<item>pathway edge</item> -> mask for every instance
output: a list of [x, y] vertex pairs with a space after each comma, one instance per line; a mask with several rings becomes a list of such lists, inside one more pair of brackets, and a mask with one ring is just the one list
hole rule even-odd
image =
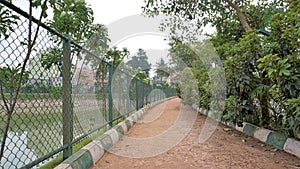
[[[300, 158], [300, 141], [297, 140], [293, 138], [289, 138], [284, 135], [281, 133], [277, 132], [267, 129], [259, 127], [247, 122], [243, 122], [241, 127], [237, 125], [232, 122], [220, 122], [223, 124], [237, 130], [261, 141], [265, 143], [273, 146], [290, 154], [294, 155], [299, 158]], [[196, 104], [191, 105], [195, 110], [203, 115], [207, 116], [209, 112], [210, 111], [203, 108], [199, 108]]]

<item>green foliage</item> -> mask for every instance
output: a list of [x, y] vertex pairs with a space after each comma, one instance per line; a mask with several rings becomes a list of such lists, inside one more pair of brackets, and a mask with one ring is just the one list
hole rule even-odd
[[156, 72], [157, 76], [161, 78], [161, 82], [163, 77], [168, 77], [170, 72], [169, 73], [169, 69], [167, 65], [163, 59], [162, 57], [158, 63], [157, 61], [157, 63], [156, 67], [157, 65]]
[[194, 76], [197, 81], [197, 84], [200, 97], [198, 102], [200, 107], [206, 108], [209, 109], [209, 105], [211, 101], [210, 99], [211, 97], [211, 88], [210, 81], [207, 70], [205, 68], [203, 64], [200, 60], [194, 60], [192, 63], [192, 71]]
[[43, 67], [47, 70], [50, 70], [53, 66], [57, 66], [60, 72], [61, 70], [62, 72], [62, 57], [61, 59], [62, 54], [62, 50], [57, 48], [50, 48], [50, 49], [41, 53], [41, 57], [40, 60], [42, 67]]
[[78, 43], [83, 42], [88, 38], [92, 36], [94, 32], [93, 33], [93, 28], [92, 24], [94, 19], [92, 9], [84, 2], [86, 1], [78, 0], [56, 0], [55, 3], [51, 4], [54, 13], [53, 20], [49, 21], [49, 25], [60, 33], [63, 34], [70, 34], [72, 39]]
[[192, 71], [188, 68], [187, 68], [183, 70], [181, 76], [180, 74], [181, 81], [180, 88], [181, 92], [181, 96], [183, 104], [191, 105], [197, 103], [198, 95], [198, 94], [195, 82], [194, 81], [195, 77], [193, 75]]
[[14, 25], [16, 25], [19, 18], [17, 15], [13, 15], [11, 11], [5, 8], [4, 6], [0, 5], [0, 37], [1, 39], [3, 35], [6, 39], [9, 37], [9, 32], [7, 31], [14, 31]]
[[[93, 24], [94, 18], [92, 9], [83, 1], [79, 0], [70, 0], [64, 1], [60, 0], [54, 2], [50, 1], [50, 5], [53, 9], [54, 15], [52, 20], [48, 21], [48, 25], [53, 28], [57, 31], [62, 34], [68, 34], [71, 36], [71, 40], [83, 45], [92, 52], [97, 55], [103, 55], [107, 52], [109, 39], [107, 30], [105, 26], [101, 24]], [[41, 62], [43, 67], [49, 70], [52, 66], [57, 66], [60, 71], [62, 70], [62, 50], [57, 48], [51, 48], [46, 51], [41, 53]], [[76, 48], [72, 48], [71, 53], [76, 55], [81, 60], [84, 56], [84, 63], [89, 63], [95, 68], [99, 65], [99, 58], [83, 52]], [[51, 39], [58, 45], [56, 46], [61, 46], [62, 40], [57, 38], [56, 36], [51, 36]]]
[[[281, 131], [295, 137], [300, 138], [299, 104], [300, 82], [300, 45], [299, 41], [300, 31], [300, 21], [298, 16], [300, 12], [300, 1], [266, 1], [260, 0], [255, 3], [250, 3], [250, 1], [204, 1], [156, 1], [148, 0], [144, 10], [147, 14], [154, 15], [161, 13], [176, 17], [180, 17], [196, 23], [200, 26], [211, 24], [216, 27], [217, 33], [214, 35], [210, 35], [210, 39], [218, 53], [222, 61], [226, 72], [227, 92], [226, 104], [223, 119], [234, 122], [245, 121], [268, 128]], [[170, 38], [171, 54], [176, 55], [172, 59], [172, 63], [179, 64], [181, 59], [187, 65], [192, 68], [192, 71], [197, 80], [200, 96], [198, 99], [200, 106], [211, 109], [214, 104], [210, 103], [212, 98], [211, 91], [214, 80], [210, 79], [216, 70], [206, 70], [201, 64], [195, 53], [183, 39], [176, 37], [174, 33]], [[252, 29], [245, 29], [242, 16], [237, 16], [239, 10], [245, 17], [247, 23]], [[270, 36], [264, 36], [259, 33], [259, 28], [264, 28], [270, 31]], [[169, 26], [176, 29], [173, 23], [164, 23], [165, 27]], [[230, 2], [236, 3], [233, 6]]]
[[[21, 64], [20, 64], [15, 68], [11, 67], [8, 65], [5, 67], [0, 68], [0, 83], [1, 91], [7, 92], [12, 94], [16, 89], [18, 85], [18, 83], [20, 79], [21, 68]], [[23, 76], [23, 80], [22, 82], [24, 85], [27, 81], [29, 76], [29, 72], [25, 72]]]
[[127, 63], [128, 66], [135, 70], [139, 69], [144, 70], [149, 69], [151, 66], [152, 65], [148, 63], [148, 57], [146, 53], [143, 49], [138, 49], [138, 53], [130, 59]]

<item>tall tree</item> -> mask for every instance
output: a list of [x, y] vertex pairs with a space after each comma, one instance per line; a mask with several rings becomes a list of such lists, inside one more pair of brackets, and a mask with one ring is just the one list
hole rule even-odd
[[[72, 40], [81, 45], [83, 45], [92, 52], [98, 56], [105, 55], [108, 49], [108, 41], [109, 41], [107, 29], [104, 25], [100, 24], [93, 24], [94, 18], [92, 9], [84, 1], [70, 0], [59, 0], [50, 5], [53, 9], [54, 13], [53, 19], [48, 21], [48, 24], [57, 31], [62, 34], [69, 34]], [[58, 66], [59, 69], [61, 69], [62, 62], [61, 55], [62, 52], [60, 48], [54, 48], [49, 49], [41, 54], [42, 55], [41, 60], [43, 66], [48, 69], [54, 66]], [[95, 58], [94, 56], [88, 54], [82, 55], [80, 54], [81, 50], [74, 47], [72, 49], [73, 53], [77, 54], [77, 59], [81, 59], [84, 55], [83, 64], [91, 63], [95, 68], [99, 62], [99, 58]], [[62, 40], [56, 36], [51, 36], [54, 42], [56, 42], [58, 47], [62, 42]]]
[[147, 57], [146, 52], [142, 49], [138, 49], [138, 51], [137, 55], [133, 56], [127, 63], [127, 65], [133, 69], [137, 70], [138, 69], [145, 70], [150, 68], [151, 66], [151, 65], [148, 61], [148, 55]]
[[234, 16], [237, 17], [240, 23], [245, 31], [251, 30], [251, 28], [247, 18], [245, 14], [242, 10], [244, 6], [249, 5], [251, 1], [249, 0], [239, 0], [235, 1], [231, 0], [217, 0], [219, 1], [211, 0], [185, 0], [187, 1], [177, 0], [168, 1], [166, 0], [160, 1], [150, 0], [146, 0], [146, 4], [144, 10], [147, 14], [154, 15], [161, 13], [167, 14], [168, 15], [181, 17], [188, 20], [195, 20], [200, 27], [205, 26], [210, 23], [218, 27], [222, 26], [222, 20], [224, 21], [228, 19], [232, 19]]
[[169, 70], [167, 65], [163, 59], [164, 58], [160, 58], [160, 61], [156, 63], [157, 68], [156, 69], [156, 73], [159, 78], [160, 76], [160, 80], [161, 82], [163, 77], [168, 77], [169, 75]]

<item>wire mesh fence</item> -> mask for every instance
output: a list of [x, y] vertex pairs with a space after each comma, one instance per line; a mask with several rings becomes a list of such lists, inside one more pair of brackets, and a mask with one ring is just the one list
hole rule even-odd
[[[1, 90], [0, 109], [0, 141], [1, 146], [0, 167], [5, 168], [37, 168], [53, 158], [65, 159], [72, 154], [72, 147], [80, 141], [94, 138], [113, 125], [119, 120], [147, 104], [176, 94], [172, 88], [161, 88], [139, 80], [125, 71], [106, 62], [72, 41], [67, 35], [62, 35], [42, 23], [39, 29], [36, 42], [32, 49], [26, 42], [31, 34], [29, 27], [32, 24], [32, 32], [37, 31], [39, 22], [33, 20], [31, 24], [26, 13], [17, 8], [0, 4], [2, 10], [7, 10], [17, 17], [13, 29], [8, 31], [6, 36], [0, 36], [0, 86]], [[30, 50], [29, 61], [25, 60]], [[105, 69], [99, 69], [99, 65], [104, 65]]]

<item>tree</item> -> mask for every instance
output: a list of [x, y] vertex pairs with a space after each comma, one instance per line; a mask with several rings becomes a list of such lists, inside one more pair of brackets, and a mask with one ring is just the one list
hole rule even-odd
[[[69, 34], [72, 40], [81, 45], [85, 45], [85, 47], [95, 54], [100, 56], [105, 54], [108, 48], [108, 44], [109, 39], [107, 30], [105, 26], [101, 24], [93, 24], [94, 17], [92, 9], [83, 1], [71, 0], [63, 1], [59, 0], [54, 3], [49, 5], [53, 8], [54, 14], [53, 19], [48, 21], [49, 26], [53, 27], [57, 31], [62, 34]], [[62, 49], [54, 47], [49, 49], [46, 52], [42, 53], [41, 61], [43, 66], [48, 69], [55, 65], [61, 68], [62, 62]], [[83, 52], [85, 56], [83, 60], [84, 64], [90, 63], [93, 64], [93, 67], [97, 67], [99, 59], [89, 54]], [[72, 49], [72, 53], [76, 55], [78, 59], [82, 59], [81, 49], [74, 46]], [[56, 36], [51, 36], [51, 38], [57, 45], [55, 46], [61, 46], [62, 40]]]
[[164, 58], [161, 58], [159, 63], [158, 61], [156, 65], [157, 66], [156, 71], [157, 76], [160, 77], [160, 81], [162, 82], [162, 78], [164, 77], [168, 77], [170, 72], [169, 71], [168, 67], [167, 66], [167, 65], [163, 59]]
[[[183, 18], [182, 21], [194, 22], [200, 27], [210, 24], [215, 27], [217, 31], [215, 35], [210, 35], [209, 39], [213, 44], [221, 59], [226, 72], [227, 90], [226, 108], [224, 113], [223, 120], [235, 121], [239, 126], [241, 121], [246, 121], [264, 127], [281, 131], [288, 135], [299, 137], [300, 122], [299, 121], [299, 92], [299, 84], [300, 79], [299, 72], [299, 17], [296, 16], [299, 12], [299, 1], [267, 1], [259, 0], [254, 3], [249, 0], [239, 1], [207, 1], [203, 0], [191, 1], [157, 1], [147, 0], [144, 9], [145, 13], [152, 15], [163, 13], [176, 18]], [[206, 91], [209, 91], [209, 85], [210, 81], [205, 76], [201, 76], [200, 72], [203, 67], [199, 67], [200, 63], [194, 52], [190, 47], [194, 39], [187, 39], [177, 36], [173, 31], [170, 37], [171, 54], [178, 57], [172, 57], [172, 63], [180, 63], [180, 59], [188, 66], [193, 68], [193, 72], [198, 81], [200, 94], [200, 105], [206, 101], [210, 97]], [[182, 27], [177, 28], [178, 23], [163, 23], [164, 26], [187, 31], [188, 28]], [[262, 36], [259, 28], [264, 28], [271, 31], [269, 36]], [[197, 33], [192, 36], [198, 36]]]
[[60, 33], [63, 34], [69, 34], [74, 41], [78, 43], [82, 43], [87, 41], [86, 40], [94, 34], [93, 28], [94, 29], [95, 28], [92, 24], [94, 20], [92, 8], [91, 8], [87, 5], [85, 1], [79, 0], [57, 0], [53, 3], [51, 3], [51, 7], [53, 8], [53, 19], [49, 21], [48, 22], [49, 25]]
[[[229, 36], [236, 39], [241, 38], [244, 32], [259, 28], [264, 28], [266, 23], [265, 21], [274, 13], [273, 7], [276, 7], [283, 3], [279, 1], [272, 1], [259, 0], [254, 3], [250, 0], [186, 0], [188, 1], [176, 0], [169, 1], [165, 0], [161, 1], [145, 0], [146, 4], [143, 8], [145, 14], [149, 16], [154, 16], [160, 14], [164, 14], [172, 18], [163, 22], [161, 28], [164, 31], [169, 29], [171, 31], [169, 36], [170, 39], [175, 38], [182, 41], [186, 40], [191, 41], [197, 41], [199, 37], [202, 33], [201, 29], [207, 26], [214, 27], [217, 29], [217, 33], [221, 33], [224, 36]], [[193, 28], [194, 24], [196, 28]]]
[[133, 56], [132, 59], [127, 62], [127, 65], [133, 69], [135, 70], [139, 69], [143, 70], [148, 69], [151, 67], [151, 64], [148, 63], [148, 58], [145, 51], [142, 49], [138, 49], [138, 51], [137, 55]]

